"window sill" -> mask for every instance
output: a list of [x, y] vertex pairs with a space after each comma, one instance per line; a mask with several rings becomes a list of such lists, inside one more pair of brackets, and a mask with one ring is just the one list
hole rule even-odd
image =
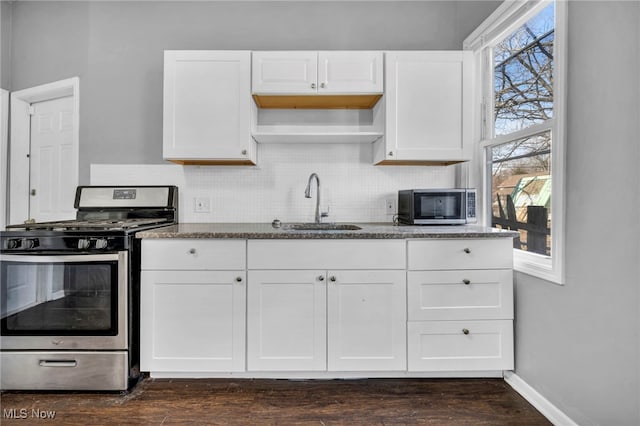
[[560, 285], [564, 285], [564, 277], [559, 267], [551, 257], [527, 252], [518, 249], [514, 249], [514, 270], [529, 275]]

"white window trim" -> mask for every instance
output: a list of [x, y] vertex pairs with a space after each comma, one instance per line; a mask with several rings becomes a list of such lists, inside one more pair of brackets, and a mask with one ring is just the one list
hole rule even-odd
[[[508, 140], [524, 137], [541, 132], [546, 129], [551, 129], [553, 137], [551, 158], [553, 222], [551, 232], [551, 256], [547, 256], [514, 249], [514, 269], [556, 284], [565, 284], [564, 262], [565, 254], [565, 206], [566, 98], [567, 8], [567, 0], [556, 0], [555, 12], [554, 59], [554, 114], [553, 119], [509, 135]], [[492, 75], [492, 61], [487, 48], [506, 36], [552, 2], [552, 0], [516, 0], [503, 2], [464, 42], [464, 48], [475, 52], [477, 69], [481, 69], [484, 76]], [[486, 196], [486, 189], [490, 183], [490, 176], [487, 172], [488, 148], [506, 142], [504, 137], [485, 139], [485, 135], [492, 134], [488, 122], [484, 117], [487, 111], [493, 111], [492, 105], [486, 105], [485, 102], [493, 103], [493, 94], [489, 93], [490, 87], [480, 75], [478, 79], [481, 103], [477, 107], [476, 117], [480, 117], [481, 123], [475, 127], [478, 133], [474, 139], [478, 141], [473, 169], [485, 189], [481, 201], [483, 215], [481, 220], [485, 225], [490, 226], [491, 209], [490, 202], [491, 198]]]

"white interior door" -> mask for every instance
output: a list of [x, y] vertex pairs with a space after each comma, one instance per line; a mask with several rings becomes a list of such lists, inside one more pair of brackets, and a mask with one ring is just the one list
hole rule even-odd
[[8, 109], [9, 91], [0, 88], [0, 230], [4, 230], [6, 225], [7, 203], [7, 190], [8, 168], [8, 162], [7, 158], [8, 150]]
[[16, 91], [10, 94], [10, 121], [8, 199], [8, 223], [18, 224], [28, 219], [34, 219], [38, 221], [68, 219], [74, 218], [73, 199], [79, 180], [79, 77], [73, 77], [68, 79]]
[[32, 104], [31, 125], [30, 160], [30, 192], [29, 217], [39, 222], [56, 220], [71, 219], [75, 218], [74, 200], [76, 185], [76, 166], [73, 160], [76, 156], [74, 152], [73, 135], [73, 97], [64, 97], [58, 99], [50, 100]]

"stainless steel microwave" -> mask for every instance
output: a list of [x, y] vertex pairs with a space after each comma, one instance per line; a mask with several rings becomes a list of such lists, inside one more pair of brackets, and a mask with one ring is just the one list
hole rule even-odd
[[402, 190], [398, 192], [398, 220], [400, 224], [415, 225], [448, 225], [476, 223], [476, 189], [413, 189], [411, 190]]

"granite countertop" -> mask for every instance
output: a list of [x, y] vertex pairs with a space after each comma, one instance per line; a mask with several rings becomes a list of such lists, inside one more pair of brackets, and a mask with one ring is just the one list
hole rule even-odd
[[275, 228], [269, 223], [182, 223], [180, 224], [143, 231], [136, 233], [136, 238], [173, 238], [236, 239], [392, 239], [425, 238], [512, 238], [518, 235], [517, 232], [475, 225], [421, 226], [397, 226], [390, 223], [351, 223], [363, 228], [359, 230], [295, 230], [289, 229], [290, 223], [283, 223], [280, 228]]

